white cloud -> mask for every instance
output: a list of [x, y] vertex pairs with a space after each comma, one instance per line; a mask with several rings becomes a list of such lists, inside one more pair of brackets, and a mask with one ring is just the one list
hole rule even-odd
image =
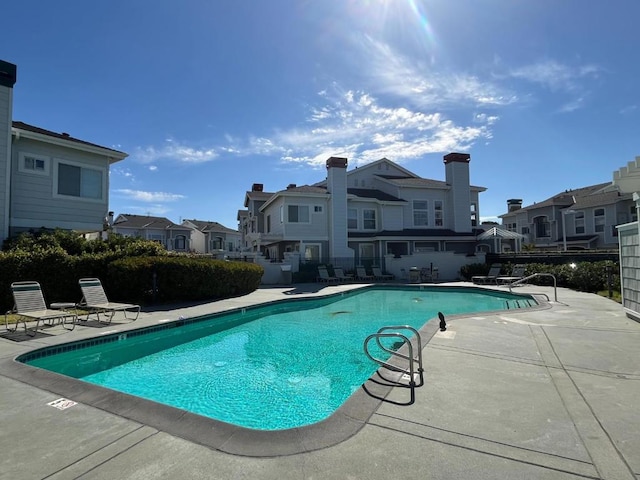
[[152, 163], [161, 160], [173, 160], [186, 163], [200, 163], [212, 161], [219, 156], [218, 152], [213, 148], [201, 148], [183, 145], [169, 138], [165, 140], [165, 144], [159, 147], [150, 146], [146, 147], [137, 147], [131, 157], [142, 163]]
[[478, 76], [462, 72], [435, 71], [432, 62], [425, 62], [407, 57], [387, 44], [382, 43], [370, 37], [362, 37], [360, 45], [367, 60], [366, 71], [370, 89], [376, 92], [391, 94], [403, 99], [413, 105], [432, 109], [450, 106], [504, 106], [518, 102], [518, 95], [508, 88], [489, 80], [482, 80]]
[[619, 113], [623, 115], [631, 114], [637, 110], [637, 105], [629, 105], [629, 106], [622, 108]]
[[121, 195], [124, 197], [144, 202], [172, 202], [186, 198], [184, 195], [161, 192], [151, 192], [127, 189], [118, 189], [113, 192]]
[[147, 168], [151, 171], [157, 171], [158, 169], [159, 168], [155, 165], [151, 165]]
[[575, 67], [563, 64], [551, 59], [513, 69], [508, 72], [508, 76], [521, 79], [544, 86], [550, 90], [556, 92], [558, 91], [571, 92], [582, 89], [581, 82], [587, 79], [597, 78], [603, 70], [594, 65], [584, 65]]

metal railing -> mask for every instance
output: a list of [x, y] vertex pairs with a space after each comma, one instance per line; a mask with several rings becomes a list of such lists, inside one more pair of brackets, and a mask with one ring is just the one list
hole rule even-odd
[[[386, 369], [400, 374], [399, 378], [394, 380], [386, 378], [378, 371], [378, 375], [386, 382], [385, 385], [402, 387], [410, 389], [410, 401], [407, 403], [396, 402], [389, 400], [389, 402], [398, 404], [409, 405], [415, 403], [415, 389], [424, 385], [424, 372], [422, 360], [422, 344], [419, 332], [413, 327], [406, 325], [400, 326], [386, 326], [381, 328], [375, 333], [368, 336], [364, 341], [363, 349], [367, 357], [381, 366]], [[374, 338], [377, 345], [383, 352], [389, 353], [390, 358], [399, 358], [407, 361], [409, 365], [405, 368], [397, 365], [385, 360], [373, 356], [369, 350], [369, 344]], [[380, 340], [384, 338], [401, 340], [402, 344], [397, 348], [389, 348]], [[409, 330], [415, 337], [417, 354], [414, 355], [414, 346], [408, 336], [397, 330]], [[400, 351], [405, 345], [408, 353], [406, 354]]]
[[547, 273], [535, 273], [533, 274], [508, 284], [510, 293], [512, 293], [512, 287], [523, 283], [531, 279], [540, 276], [544, 276], [553, 278], [554, 298], [556, 303], [558, 302], [557, 291], [557, 282], [556, 278], [553, 274]]

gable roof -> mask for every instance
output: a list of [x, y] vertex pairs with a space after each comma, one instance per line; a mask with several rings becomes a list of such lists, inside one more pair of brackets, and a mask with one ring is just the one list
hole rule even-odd
[[209, 232], [232, 233], [239, 233], [238, 231], [227, 227], [217, 222], [213, 221], [205, 221], [193, 219], [185, 219], [183, 223], [188, 222], [193, 225], [194, 225], [196, 229], [202, 232]]
[[348, 188], [347, 191], [348, 194], [353, 195], [360, 198], [373, 199], [383, 201], [394, 201], [406, 203], [407, 201], [405, 200], [375, 189], [355, 188]]
[[570, 190], [564, 191], [544, 200], [507, 213], [499, 216], [500, 218], [545, 207], [572, 208], [585, 208], [613, 203], [620, 197], [618, 190], [611, 187], [611, 182], [607, 182]]
[[73, 137], [66, 133], [58, 133], [18, 121], [12, 121], [12, 134], [17, 138], [24, 137], [42, 141], [46, 141], [64, 146], [83, 150], [104, 155], [113, 159], [110, 163], [124, 159], [129, 154], [113, 149], [89, 142]]
[[119, 227], [143, 229], [175, 229], [190, 230], [191, 227], [176, 224], [164, 217], [145, 216], [141, 215], [124, 214], [120, 214], [113, 223], [113, 227]]

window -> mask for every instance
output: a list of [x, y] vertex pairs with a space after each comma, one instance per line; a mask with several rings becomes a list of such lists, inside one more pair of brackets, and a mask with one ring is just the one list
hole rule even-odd
[[268, 215], [266, 217], [266, 233], [270, 233], [271, 229], [271, 217], [272, 216]]
[[477, 207], [475, 203], [471, 203], [470, 208], [471, 223], [472, 227], [474, 227], [478, 225], [478, 216]]
[[183, 235], [177, 235], [174, 241], [174, 248], [177, 250], [185, 250], [186, 248], [186, 237]]
[[511, 232], [517, 232], [517, 224], [515, 223], [507, 223], [506, 226], [507, 230]]
[[427, 252], [439, 251], [439, 242], [417, 241], [414, 244], [414, 253]]
[[280, 219], [280, 223], [283, 223], [284, 221], [284, 207], [282, 206], [279, 207]]
[[578, 234], [584, 234], [585, 232], [585, 227], [584, 212], [580, 211], [579, 212], [575, 212], [574, 217], [574, 223], [575, 233]]
[[364, 209], [363, 212], [363, 228], [369, 230], [376, 230], [376, 211], [372, 209]]
[[49, 171], [49, 159], [48, 157], [21, 152], [19, 155], [19, 171], [25, 173], [44, 175], [48, 175]]
[[521, 233], [524, 235], [528, 235], [530, 232], [530, 230], [528, 226], [526, 227], [522, 227], [521, 229]]
[[397, 257], [404, 255], [408, 255], [408, 242], [387, 242], [386, 247], [387, 254], [391, 254]]
[[419, 201], [413, 200], [413, 218], [414, 226], [418, 226], [423, 227], [428, 225], [428, 201]]
[[358, 214], [357, 209], [353, 209], [349, 208], [347, 212], [347, 223], [348, 229], [350, 229], [354, 230], [358, 229]]
[[534, 218], [534, 229], [536, 238], [541, 238], [550, 237], [550, 225], [548, 221], [546, 216], [543, 216]]
[[320, 205], [316, 205], [315, 207], [314, 205], [314, 213], [322, 213], [323, 209], [324, 208]]
[[212, 237], [210, 240], [210, 250], [222, 250], [223, 248], [223, 238], [219, 237]]
[[103, 169], [86, 167], [78, 164], [56, 160], [56, 167], [54, 173], [54, 181], [55, 195], [74, 197], [90, 200], [97, 201], [105, 200], [106, 186], [106, 171]]
[[374, 245], [370, 243], [364, 244], [359, 244], [359, 260], [361, 263], [369, 260], [374, 259], [375, 255]]
[[320, 261], [320, 244], [306, 244], [304, 247], [304, 257], [305, 261]]
[[435, 226], [443, 226], [443, 202], [439, 200], [435, 200], [437, 201], [434, 201], [434, 213], [435, 211], [434, 220]]
[[634, 222], [638, 220], [637, 211], [637, 209], [635, 205], [631, 205], [630, 208], [630, 214], [631, 222]]
[[594, 226], [595, 232], [604, 232], [605, 222], [605, 212], [604, 208], [598, 208], [594, 210]]
[[165, 244], [165, 236], [161, 234], [156, 234], [151, 233], [147, 234], [147, 239], [150, 240], [154, 241], [164, 246]]
[[309, 223], [309, 206], [288, 205], [288, 223]]

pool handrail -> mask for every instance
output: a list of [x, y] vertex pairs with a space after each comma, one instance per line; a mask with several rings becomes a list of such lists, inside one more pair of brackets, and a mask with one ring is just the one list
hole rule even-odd
[[518, 285], [527, 281], [528, 280], [538, 276], [542, 276], [553, 277], [554, 297], [556, 303], [558, 302], [557, 291], [557, 281], [555, 275], [548, 273], [535, 273], [533, 274], [513, 282], [508, 283], [510, 293], [512, 293], [512, 287]]
[[[412, 405], [415, 401], [415, 389], [424, 385], [424, 371], [422, 361], [422, 347], [421, 338], [419, 332], [411, 326], [404, 325], [402, 326], [389, 326], [381, 327], [377, 332], [366, 337], [364, 341], [364, 351], [368, 358], [385, 368], [392, 371], [401, 373], [409, 377], [408, 384], [401, 383], [399, 380], [395, 381], [388, 380], [378, 373], [385, 381], [390, 381], [395, 385], [410, 388], [411, 392], [410, 401], [404, 405]], [[373, 356], [369, 351], [368, 346], [369, 343], [374, 337], [379, 348], [393, 356], [408, 360], [408, 370]], [[408, 351], [408, 355], [392, 349], [385, 347], [380, 340], [382, 338], [397, 338], [407, 345]], [[388, 332], [388, 330], [400, 330], [402, 329], [410, 330], [416, 336], [418, 354], [414, 356], [414, 347], [408, 336], [396, 331], [392, 332]], [[416, 382], [416, 374], [417, 374], [420, 382]], [[418, 365], [417, 370], [415, 366], [416, 361]]]

